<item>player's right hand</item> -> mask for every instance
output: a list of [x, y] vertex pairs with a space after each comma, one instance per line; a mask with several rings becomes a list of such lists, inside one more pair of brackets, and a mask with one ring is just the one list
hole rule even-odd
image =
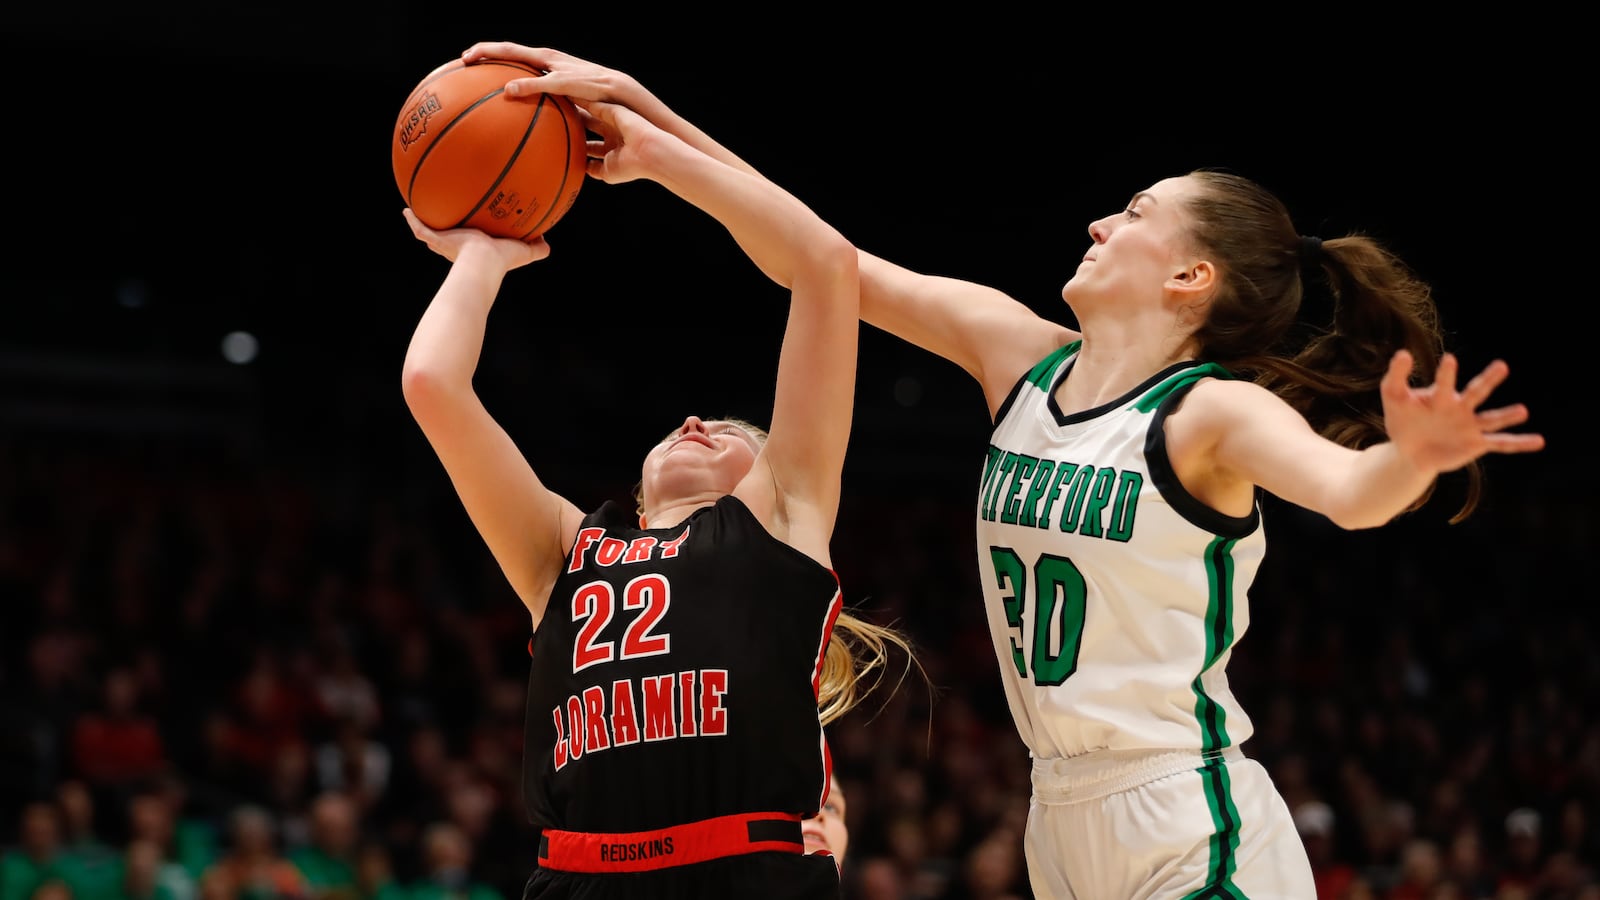
[[404, 208], [403, 213], [415, 237], [422, 241], [433, 251], [454, 263], [466, 247], [480, 245], [492, 250], [492, 256], [502, 265], [502, 271], [508, 271], [548, 257], [551, 249], [542, 235], [528, 241], [511, 238], [494, 237], [476, 228], [463, 228], [435, 230], [421, 222], [410, 208]]

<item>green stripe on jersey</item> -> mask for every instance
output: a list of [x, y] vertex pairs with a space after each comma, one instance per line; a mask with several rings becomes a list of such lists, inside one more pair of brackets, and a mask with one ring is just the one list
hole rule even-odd
[[1157, 408], [1172, 392], [1185, 385], [1204, 377], [1214, 377], [1222, 379], [1234, 379], [1233, 374], [1217, 363], [1204, 363], [1174, 374], [1154, 387], [1138, 399], [1133, 408], [1140, 412], [1148, 413]]
[[1235, 598], [1233, 594], [1234, 564], [1232, 550], [1238, 541], [1234, 539], [1215, 537], [1208, 546], [1204, 557], [1209, 595], [1205, 619], [1206, 649], [1204, 664], [1191, 684], [1196, 697], [1195, 714], [1202, 728], [1201, 742], [1203, 751], [1210, 752], [1229, 747], [1232, 742], [1226, 730], [1226, 711], [1204, 691], [1202, 677], [1232, 644], [1235, 637], [1233, 623]]
[[1185, 895], [1183, 900], [1248, 900], [1247, 895], [1233, 883], [1232, 877], [1237, 871], [1237, 852], [1239, 841], [1240, 821], [1237, 808], [1231, 798], [1231, 785], [1225, 761], [1219, 757], [1210, 759], [1198, 770], [1213, 822], [1214, 831], [1209, 840], [1208, 880], [1204, 886]]
[[1058, 349], [1046, 357], [1034, 366], [1025, 377], [1026, 381], [1042, 391], [1049, 389], [1060, 366], [1065, 360], [1076, 352], [1082, 342], [1078, 339]]

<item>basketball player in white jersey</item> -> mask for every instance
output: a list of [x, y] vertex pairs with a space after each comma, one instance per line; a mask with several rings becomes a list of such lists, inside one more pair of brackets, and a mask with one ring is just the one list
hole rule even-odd
[[[1498, 359], [1460, 386], [1457, 359], [1445, 350], [1429, 288], [1371, 237], [1302, 237], [1281, 201], [1248, 179], [1216, 171], [1193, 171], [1137, 191], [1124, 209], [1090, 223], [1084, 251], [1062, 293], [1082, 332], [1048, 320], [1000, 291], [965, 281], [916, 273], [865, 253], [860, 258], [862, 319], [963, 367], [982, 387], [995, 428], [979, 481], [977, 551], [990, 627], [1015, 725], [1033, 756], [1033, 799], [1025, 840], [1030, 880], [1038, 898], [1078, 900], [1314, 898], [1311, 867], [1285, 804], [1262, 766], [1239, 752], [1252, 724], [1229, 690], [1225, 666], [1249, 623], [1248, 590], [1266, 549], [1258, 492], [1313, 510], [1348, 530], [1377, 527], [1426, 503], [1442, 473], [1466, 470], [1470, 491], [1456, 518], [1470, 514], [1477, 501], [1482, 456], [1539, 451], [1543, 436], [1507, 431], [1529, 418], [1523, 404], [1481, 408], [1509, 371]], [[549, 49], [489, 42], [466, 55], [518, 59], [548, 73], [507, 86], [512, 93], [545, 90], [623, 104], [718, 159], [751, 169], [625, 74]], [[1283, 351], [1306, 291], [1328, 293], [1335, 313], [1321, 336], [1302, 348]]]

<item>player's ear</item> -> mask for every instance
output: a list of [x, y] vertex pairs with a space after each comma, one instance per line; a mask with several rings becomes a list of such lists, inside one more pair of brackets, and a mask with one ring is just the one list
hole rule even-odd
[[1164, 285], [1166, 301], [1182, 323], [1197, 326], [1203, 321], [1218, 283], [1218, 271], [1210, 261], [1202, 259], [1191, 259], [1182, 267], [1171, 272]]
[[1171, 274], [1164, 285], [1166, 289], [1196, 299], [1202, 298], [1215, 288], [1218, 282], [1218, 274], [1216, 268], [1209, 260], [1196, 259]]

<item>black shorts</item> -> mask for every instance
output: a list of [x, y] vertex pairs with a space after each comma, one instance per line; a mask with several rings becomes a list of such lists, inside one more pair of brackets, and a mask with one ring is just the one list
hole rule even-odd
[[838, 900], [842, 897], [838, 866], [833, 856], [777, 852], [758, 852], [720, 858], [694, 864], [639, 872], [581, 873], [537, 868], [526, 884], [522, 900]]

